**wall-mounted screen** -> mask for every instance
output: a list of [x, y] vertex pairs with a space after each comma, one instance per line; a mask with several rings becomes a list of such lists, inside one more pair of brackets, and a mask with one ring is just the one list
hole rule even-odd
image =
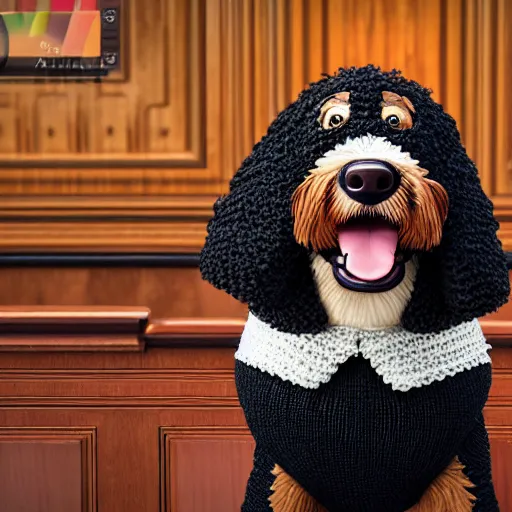
[[55, 76], [105, 76], [109, 71], [118, 68], [120, 56], [120, 0], [0, 0], [0, 76], [32, 76], [36, 77]]

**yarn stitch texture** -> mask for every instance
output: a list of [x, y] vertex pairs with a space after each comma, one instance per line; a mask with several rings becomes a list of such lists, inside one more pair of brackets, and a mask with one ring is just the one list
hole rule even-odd
[[368, 360], [378, 375], [396, 391], [405, 391], [430, 384], [482, 364], [491, 362], [488, 350], [492, 348], [486, 342], [477, 318], [437, 334], [423, 334], [411, 333], [400, 327], [381, 330], [367, 330], [338, 326], [330, 327], [321, 333], [297, 335], [278, 331], [250, 313], [235, 358], [251, 366], [303, 387], [313, 389], [330, 380], [341, 364], [351, 357], [359, 354]]
[[499, 512], [492, 482], [488, 440], [482, 413], [491, 381], [491, 364], [482, 364], [426, 386], [399, 393], [386, 384], [364, 357], [350, 357], [327, 382], [314, 389], [307, 389], [236, 360], [235, 373], [238, 393], [248, 425], [256, 441], [254, 468], [248, 483], [242, 512], [271, 512], [268, 498], [274, 479], [271, 471], [277, 463], [329, 512], [404, 512], [418, 502], [432, 482], [457, 456], [465, 468], [465, 473], [475, 486], [469, 490], [477, 498], [472, 512]]

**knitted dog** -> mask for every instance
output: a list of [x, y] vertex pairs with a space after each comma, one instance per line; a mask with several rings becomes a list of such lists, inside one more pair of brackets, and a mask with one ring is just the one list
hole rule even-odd
[[490, 202], [483, 193], [475, 167], [464, 150], [454, 120], [430, 98], [430, 91], [400, 75], [371, 67], [344, 69], [311, 85], [280, 114], [231, 181], [230, 193], [217, 201], [200, 262], [204, 279], [249, 305], [250, 314], [236, 357], [236, 380], [239, 397], [256, 444], [254, 463], [242, 509], [247, 512], [278, 511], [382, 512], [427, 511], [437, 512], [498, 511], [491, 476], [489, 446], [482, 413], [492, 378], [487, 346], [476, 318], [497, 309], [509, 296], [509, 277]]

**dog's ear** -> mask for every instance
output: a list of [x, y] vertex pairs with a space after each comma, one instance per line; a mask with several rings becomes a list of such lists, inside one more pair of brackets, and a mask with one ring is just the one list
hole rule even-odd
[[295, 145], [293, 140], [286, 141], [286, 126], [273, 130], [256, 146], [234, 177], [230, 186], [230, 193], [218, 200], [214, 207], [214, 215], [208, 226], [206, 242], [201, 254], [200, 267], [203, 278], [248, 305], [250, 310], [260, 319], [283, 331], [298, 333], [321, 331], [327, 324], [327, 315], [319, 300], [310, 267], [308, 251], [297, 244], [294, 237], [291, 201], [294, 190], [304, 178], [304, 163], [296, 161], [289, 147]]
[[448, 192], [449, 201], [448, 216], [444, 226], [441, 244], [431, 252], [421, 256], [419, 269], [412, 298], [402, 318], [402, 324], [407, 329], [418, 332], [435, 332], [489, 313], [496, 310], [508, 300], [510, 288], [506, 258], [497, 235], [498, 224], [493, 216], [493, 205], [483, 192], [475, 165], [470, 160], [459, 142], [446, 162], [437, 162], [442, 169], [436, 177]]

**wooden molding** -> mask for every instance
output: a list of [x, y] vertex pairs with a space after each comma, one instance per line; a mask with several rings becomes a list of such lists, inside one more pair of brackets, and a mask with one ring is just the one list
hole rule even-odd
[[233, 318], [227, 319], [216, 318], [188, 319], [162, 319], [151, 322], [146, 330], [145, 337], [146, 343], [150, 346], [198, 346], [202, 347], [211, 346], [237, 347], [245, 324], [245, 320]]
[[149, 317], [149, 310], [144, 308], [106, 308], [84, 307], [13, 307], [0, 307], [0, 351], [35, 351], [39, 352], [84, 351], [140, 351], [144, 349], [143, 333]]
[[206, 220], [201, 222], [179, 221], [172, 219], [165, 221], [102, 220], [98, 219], [88, 221], [69, 219], [65, 221], [51, 221], [3, 222], [0, 217], [0, 250], [5, 253], [14, 253], [25, 252], [30, 253], [57, 252], [102, 253], [106, 252], [129, 253], [133, 252], [178, 253], [197, 253], [204, 244], [206, 233]]
[[[0, 351], [141, 351], [146, 347], [220, 347], [233, 348], [237, 346], [246, 321], [244, 318], [194, 318], [160, 319], [149, 321], [150, 311], [146, 308], [113, 307], [109, 308], [91, 307], [31, 307], [14, 306], [0, 308]], [[491, 344], [498, 347], [512, 346], [512, 321], [485, 318], [480, 321], [484, 334]]]
[[[163, 346], [206, 346], [211, 345], [229, 347], [237, 347], [245, 324], [245, 319], [232, 318], [228, 319], [213, 318], [211, 319], [161, 319], [153, 321], [147, 326], [145, 337], [148, 345]], [[496, 347], [512, 346], [512, 321], [482, 319], [480, 322], [483, 332], [490, 344]]]
[[120, 195], [115, 197], [69, 197], [9, 196], [3, 197], [0, 206], [0, 215], [6, 219], [12, 220], [21, 219], [25, 220], [34, 217], [44, 220], [52, 219], [59, 220], [68, 219], [76, 216], [84, 219], [99, 220], [111, 218], [129, 218], [163, 220], [174, 217], [185, 218], [189, 220], [203, 220], [210, 217], [213, 213], [213, 204], [217, 197], [216, 195], [201, 196], [174, 195], [163, 197], [152, 197], [151, 200], [136, 195], [132, 196]]

